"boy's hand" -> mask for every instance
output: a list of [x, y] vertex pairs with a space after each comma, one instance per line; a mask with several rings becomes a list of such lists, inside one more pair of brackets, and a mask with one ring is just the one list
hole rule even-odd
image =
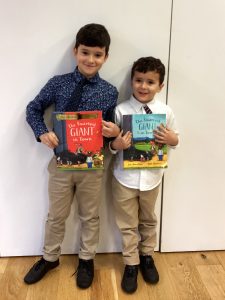
[[59, 141], [57, 137], [53, 131], [40, 135], [39, 139], [40, 137], [41, 142], [50, 148], [53, 149], [58, 146]]
[[119, 127], [115, 124], [111, 122], [108, 122], [103, 120], [102, 123], [102, 135], [105, 137], [115, 137], [119, 135], [120, 131]]
[[111, 147], [116, 150], [123, 150], [129, 148], [131, 145], [131, 141], [132, 135], [130, 131], [126, 132], [127, 133], [123, 136], [122, 137], [123, 131], [123, 129], [118, 136], [116, 138], [111, 144]]
[[178, 143], [178, 137], [176, 133], [172, 130], [166, 127], [162, 124], [156, 128], [153, 132], [154, 133], [155, 141], [161, 144], [166, 144], [172, 146], [176, 146]]

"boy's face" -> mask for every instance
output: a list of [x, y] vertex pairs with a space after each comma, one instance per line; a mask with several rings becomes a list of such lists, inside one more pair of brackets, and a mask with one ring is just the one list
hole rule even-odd
[[90, 78], [94, 76], [99, 70], [107, 59], [108, 55], [106, 55], [105, 51], [105, 47], [102, 48], [98, 47], [91, 47], [79, 44], [78, 48], [74, 48], [74, 55], [76, 59], [77, 65], [79, 70], [86, 78]]
[[134, 97], [140, 102], [143, 103], [147, 103], [151, 101], [154, 97], [156, 93], [160, 92], [164, 85], [160, 83], [159, 77], [159, 73], [158, 73], [154, 71], [149, 71], [145, 73], [135, 71], [134, 74], [132, 81], [132, 88]]

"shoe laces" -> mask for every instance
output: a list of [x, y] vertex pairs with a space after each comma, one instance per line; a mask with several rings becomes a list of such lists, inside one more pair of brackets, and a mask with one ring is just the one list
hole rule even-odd
[[79, 271], [85, 272], [89, 274], [90, 276], [92, 272], [91, 265], [91, 261], [85, 260], [80, 260], [78, 267]]
[[42, 266], [43, 265], [47, 262], [42, 258], [36, 263], [35, 268], [35, 270], [38, 271]]
[[145, 264], [148, 268], [154, 268], [154, 261], [152, 257], [150, 256], [144, 256], [144, 260]]
[[126, 266], [126, 276], [131, 278], [136, 276], [137, 270], [135, 266]]
[[92, 261], [86, 260], [81, 260], [80, 258], [78, 266], [76, 270], [72, 275], [72, 276], [78, 273], [79, 270], [79, 273], [86, 273], [90, 276], [92, 275], [91, 262]]

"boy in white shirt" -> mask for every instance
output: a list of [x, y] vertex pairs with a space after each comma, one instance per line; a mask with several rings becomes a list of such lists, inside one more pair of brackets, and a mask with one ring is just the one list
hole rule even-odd
[[[114, 174], [112, 186], [116, 217], [116, 221], [122, 235], [123, 249], [123, 259], [125, 264], [125, 268], [121, 284], [123, 290], [128, 293], [136, 292], [137, 286], [138, 264], [145, 281], [149, 283], [158, 283], [159, 276], [152, 257], [156, 243], [156, 231], [157, 219], [154, 210], [159, 188], [163, 174], [163, 169], [123, 169], [123, 150], [131, 147], [131, 133], [128, 131], [124, 136], [122, 130], [118, 137], [111, 142], [110, 146], [111, 150], [116, 156], [113, 173]], [[169, 148], [175, 148], [178, 143], [178, 134], [174, 114], [169, 106], [155, 99], [155, 95], [160, 92], [164, 85], [165, 68], [161, 61], [153, 57], [143, 57], [134, 62], [131, 72], [131, 79], [133, 94], [130, 99], [120, 104], [116, 107], [115, 115], [116, 123], [122, 128], [123, 115], [128, 114], [144, 114], [148, 113], [161, 114], [166, 114], [166, 126], [161, 125], [158, 129], [154, 131], [154, 136], [157, 143], [163, 144], [167, 144]]]

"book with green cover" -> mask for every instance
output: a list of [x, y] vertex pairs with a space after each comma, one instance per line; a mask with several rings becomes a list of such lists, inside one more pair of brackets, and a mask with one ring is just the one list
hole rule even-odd
[[166, 127], [166, 114], [135, 114], [131, 115], [123, 115], [123, 130], [124, 134], [128, 131], [132, 132], [132, 142], [131, 147], [123, 151], [123, 165], [124, 169], [145, 168], [167, 168], [167, 145], [157, 143], [154, 138], [153, 131], [162, 124]]

